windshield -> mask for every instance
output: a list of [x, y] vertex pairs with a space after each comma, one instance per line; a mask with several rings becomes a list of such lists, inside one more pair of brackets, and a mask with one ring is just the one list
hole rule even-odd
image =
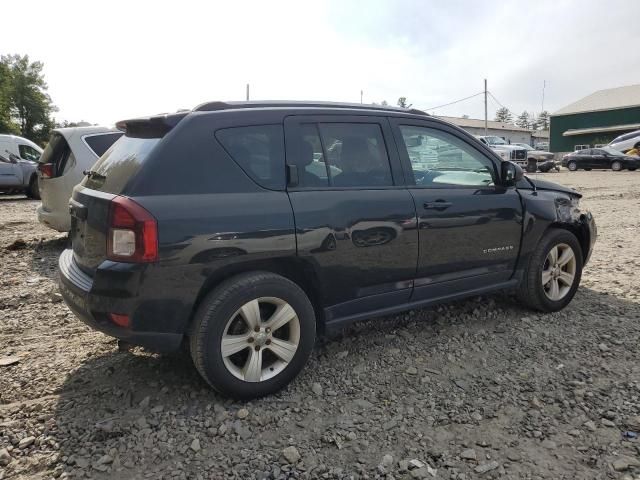
[[488, 137], [484, 137], [488, 144], [491, 145], [506, 145], [506, 141], [503, 139], [499, 137], [495, 136], [486, 136]]
[[515, 144], [515, 145], [523, 148], [529, 151], [533, 151], [534, 149], [534, 148], [527, 144], [519, 143]]
[[621, 152], [611, 147], [605, 146], [607, 147], [603, 147], [600, 149], [614, 156], [621, 156], [625, 155]]

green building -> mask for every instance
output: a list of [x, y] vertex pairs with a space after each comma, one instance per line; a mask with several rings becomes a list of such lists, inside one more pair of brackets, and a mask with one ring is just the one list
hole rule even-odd
[[559, 110], [550, 116], [550, 152], [569, 152], [592, 147], [609, 143], [614, 138], [624, 133], [640, 129], [640, 84], [598, 91]]

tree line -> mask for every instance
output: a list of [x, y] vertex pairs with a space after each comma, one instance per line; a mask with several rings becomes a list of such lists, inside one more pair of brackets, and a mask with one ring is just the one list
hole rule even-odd
[[42, 145], [46, 143], [52, 130], [55, 126], [54, 119], [52, 115], [57, 109], [53, 103], [47, 91], [48, 87], [45, 81], [43, 71], [43, 63], [38, 61], [32, 62], [27, 55], [2, 55], [0, 59], [0, 133], [20, 135]]
[[495, 117], [495, 121], [506, 123], [514, 123], [519, 127], [531, 130], [549, 130], [549, 114], [546, 110], [541, 112], [536, 117], [535, 113], [524, 111], [516, 118], [515, 122], [513, 122], [513, 116], [509, 109], [505, 107], [501, 107], [496, 112]]

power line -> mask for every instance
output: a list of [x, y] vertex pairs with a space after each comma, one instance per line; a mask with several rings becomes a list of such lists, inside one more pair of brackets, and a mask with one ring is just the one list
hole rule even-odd
[[491, 97], [500, 107], [505, 108], [503, 104], [489, 91], [488, 93]]
[[429, 111], [441, 108], [455, 104], [475, 97], [484, 94], [484, 90], [475, 94], [455, 101], [445, 104], [425, 109], [423, 110]]

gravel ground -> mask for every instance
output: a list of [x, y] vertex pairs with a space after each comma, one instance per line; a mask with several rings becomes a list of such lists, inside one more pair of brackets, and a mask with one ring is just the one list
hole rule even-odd
[[542, 315], [525, 310], [507, 295], [488, 296], [357, 324], [337, 336], [320, 340], [305, 371], [285, 392], [257, 401], [238, 403], [221, 398], [207, 388], [185, 356], [163, 357], [142, 351], [118, 352], [115, 341], [84, 326], [70, 313], [56, 292], [56, 262], [66, 238], [36, 223], [34, 201], [0, 195], [0, 479], [83, 478], [197, 478], [278, 478], [577, 479], [640, 478], [640, 400], [640, 172], [564, 172], [543, 177], [578, 188], [586, 195], [582, 202], [595, 213], [600, 235], [576, 298], [564, 312]]

